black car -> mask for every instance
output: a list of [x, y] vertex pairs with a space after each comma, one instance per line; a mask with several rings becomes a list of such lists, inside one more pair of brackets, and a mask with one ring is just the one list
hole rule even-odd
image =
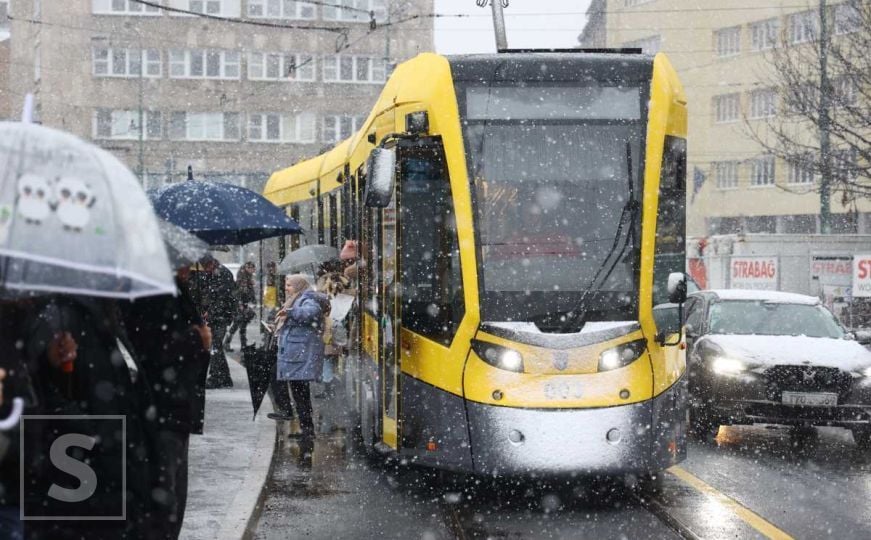
[[850, 429], [859, 446], [871, 448], [871, 351], [860, 345], [815, 297], [770, 291], [717, 290], [697, 292], [689, 296], [684, 307], [690, 392], [691, 396], [690, 425], [696, 435], [706, 438], [714, 437], [721, 425], [764, 423], [806, 427], [821, 426], [837, 426]]

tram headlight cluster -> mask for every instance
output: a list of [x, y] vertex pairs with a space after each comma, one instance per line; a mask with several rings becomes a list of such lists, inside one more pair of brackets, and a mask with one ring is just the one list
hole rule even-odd
[[603, 351], [600, 355], [598, 367], [599, 372], [617, 369], [625, 366], [631, 363], [641, 356], [646, 351], [646, 344], [645, 340], [641, 339], [626, 343], [613, 348]]
[[476, 340], [472, 340], [472, 349], [480, 358], [489, 364], [500, 369], [520, 373], [524, 371], [522, 355], [517, 350], [487, 342]]

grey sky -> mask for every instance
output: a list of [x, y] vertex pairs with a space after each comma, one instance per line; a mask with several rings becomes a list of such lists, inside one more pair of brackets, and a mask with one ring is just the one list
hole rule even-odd
[[[584, 14], [591, 0], [511, 0], [509, 7], [505, 9], [508, 44], [510, 48], [564, 48], [576, 46], [578, 37], [586, 18]], [[435, 19], [435, 51], [444, 54], [495, 52], [495, 44], [490, 6], [478, 8], [475, 0], [435, 0], [435, 12], [441, 14], [464, 14], [472, 17], [448, 17]]]

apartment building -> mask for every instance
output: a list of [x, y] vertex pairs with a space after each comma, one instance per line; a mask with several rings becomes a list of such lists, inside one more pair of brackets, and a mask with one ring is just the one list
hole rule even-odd
[[[726, 0], [719, 2], [701, 0], [593, 0], [588, 25], [579, 37], [582, 46], [600, 46], [602, 37], [608, 47], [639, 47], [647, 53], [665, 52], [675, 66], [684, 85], [689, 102], [688, 233], [694, 236], [734, 233], [790, 233], [803, 234], [819, 232], [820, 196], [815, 190], [820, 178], [799, 163], [776, 158], [750, 136], [753, 132], [765, 134], [768, 121], [790, 113], [778, 88], [771, 86], [773, 72], [772, 53], [775, 47], [807, 47], [820, 26], [816, 2], [796, 2], [792, 0]], [[831, 204], [833, 233], [871, 233], [871, 201], [861, 198], [845, 203], [839, 192], [834, 194]], [[834, 37], [856, 30], [849, 23], [854, 5], [848, 0], [829, 1], [829, 27]]]
[[150, 187], [184, 179], [190, 165], [195, 177], [237, 183], [259, 191], [271, 172], [295, 163], [352, 134], [374, 102], [394, 63], [433, 49], [432, 18], [419, 19], [410, 24], [384, 24], [414, 15], [432, 13], [433, 0], [333, 0], [326, 2], [283, 0], [11, 0], [11, 67], [7, 90], [16, 109], [28, 92], [35, 95], [35, 119], [46, 125], [61, 128], [88, 139], [118, 155]]

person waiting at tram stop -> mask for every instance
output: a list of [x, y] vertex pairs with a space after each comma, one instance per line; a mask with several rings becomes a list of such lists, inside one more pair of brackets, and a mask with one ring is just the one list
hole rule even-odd
[[301, 433], [290, 435], [310, 439], [314, 437], [313, 411], [311, 403], [310, 382], [320, 379], [323, 367], [324, 351], [323, 333], [324, 329], [324, 319], [329, 315], [330, 305], [327, 296], [312, 289], [306, 276], [299, 274], [286, 276], [285, 281], [286, 302], [276, 316], [277, 352], [277, 381], [288, 381], [300, 424]]
[[154, 296], [123, 303], [124, 324], [147, 379], [151, 382], [153, 403], [156, 410], [157, 426], [151, 435], [156, 442], [153, 466], [156, 484], [152, 492], [156, 525], [150, 535], [156, 539], [173, 539], [178, 537], [183, 521], [187, 499], [189, 438], [191, 434], [203, 434], [205, 403], [205, 380], [210, 358], [211, 331], [203, 322], [192, 299], [189, 286], [190, 267], [185, 266], [178, 269], [176, 275], [177, 295]]
[[240, 338], [240, 345], [243, 350], [247, 345], [247, 327], [256, 315], [254, 307], [256, 300], [255, 286], [253, 277], [256, 267], [253, 261], [247, 261], [239, 270], [236, 277], [234, 300], [236, 305], [233, 321], [223, 341], [224, 351], [232, 352], [231, 341], [233, 335], [238, 330]]
[[343, 275], [350, 280], [352, 285], [350, 288], [354, 289], [353, 285], [356, 281], [359, 273], [358, 260], [358, 242], [355, 240], [346, 240], [341, 251], [339, 256], [344, 268]]
[[[339, 365], [339, 358], [342, 353], [342, 347], [343, 343], [339, 336], [342, 332], [342, 328], [330, 317], [325, 317], [323, 335], [325, 347], [325, 355], [321, 380], [324, 385], [323, 393], [315, 396], [316, 398], [323, 397], [332, 397], [336, 394], [334, 387]], [[320, 267], [316, 287], [318, 291], [326, 295], [331, 302], [337, 295], [344, 294], [351, 284], [350, 280], [343, 275], [344, 264], [339, 258], [324, 262]]]
[[233, 295], [235, 287], [232, 272], [215, 259], [212, 255], [208, 254], [200, 260], [200, 271], [191, 290], [199, 307], [203, 319], [211, 329], [213, 342], [206, 389], [227, 388], [232, 388], [233, 384], [226, 358], [222, 345], [228, 326], [232, 321], [236, 308]]

